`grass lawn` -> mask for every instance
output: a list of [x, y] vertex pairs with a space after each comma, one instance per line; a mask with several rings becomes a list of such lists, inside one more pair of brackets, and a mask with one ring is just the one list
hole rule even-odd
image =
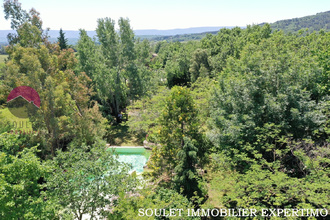
[[143, 146], [143, 142], [142, 137], [139, 137], [133, 133], [129, 131], [129, 127], [127, 124], [127, 122], [123, 122], [118, 125], [115, 125], [111, 126], [110, 130], [107, 136], [108, 142], [110, 145], [115, 146]]
[[220, 209], [225, 207], [221, 198], [227, 193], [223, 190], [231, 188], [229, 187], [235, 184], [235, 176], [236, 174], [230, 171], [227, 171], [211, 172], [210, 171], [204, 176], [207, 180], [207, 185], [208, 197], [207, 201], [203, 204], [204, 208], [207, 207], [215, 207]]
[[0, 54], [0, 64], [5, 62], [5, 59], [9, 56], [7, 55], [6, 55]]
[[8, 109], [9, 108], [4, 108], [2, 105], [0, 108], [0, 118], [1, 122], [7, 123], [8, 121], [12, 126], [16, 125], [16, 128], [13, 128], [13, 130], [32, 131], [31, 125], [29, 119], [18, 118], [11, 113]]

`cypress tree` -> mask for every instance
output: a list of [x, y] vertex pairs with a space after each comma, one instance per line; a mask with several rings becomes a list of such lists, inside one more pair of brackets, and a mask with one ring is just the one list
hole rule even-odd
[[59, 33], [60, 35], [58, 38], [58, 42], [61, 49], [61, 50], [66, 49], [68, 48], [67, 43], [67, 38], [66, 40], [65, 35], [61, 28]]

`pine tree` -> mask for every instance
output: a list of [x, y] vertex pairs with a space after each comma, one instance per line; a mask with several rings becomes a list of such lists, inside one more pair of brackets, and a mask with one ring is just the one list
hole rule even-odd
[[65, 35], [61, 28], [59, 33], [60, 35], [58, 38], [58, 42], [61, 49], [61, 50], [66, 49], [68, 48], [67, 41], [68, 41], [66, 37], [65, 39]]
[[[193, 99], [189, 91], [186, 87], [180, 87], [176, 86], [171, 89], [171, 93], [167, 99], [163, 110], [159, 120], [161, 127], [158, 132], [159, 134], [159, 141], [162, 146], [158, 148], [154, 148], [150, 159], [147, 166], [154, 169], [154, 175], [158, 177], [162, 176], [168, 178], [174, 179], [174, 174], [180, 171], [183, 179], [187, 168], [187, 169], [197, 164], [201, 166], [204, 159], [206, 150], [201, 135], [198, 130], [197, 115], [197, 109], [195, 108]], [[181, 164], [182, 161], [192, 159], [185, 157], [184, 152], [194, 151], [196, 154], [197, 162], [195, 161], [190, 162], [184, 161], [188, 164]], [[190, 145], [185, 145], [185, 139], [188, 138], [193, 143], [199, 143], [198, 147]], [[185, 189], [185, 195], [191, 195], [189, 189]], [[178, 181], [177, 185], [180, 186], [182, 182], [187, 181], [184, 179]], [[175, 169], [179, 169], [179, 171], [175, 171]]]
[[184, 137], [184, 146], [178, 151], [177, 158], [179, 162], [175, 168], [176, 175], [174, 178], [175, 186], [178, 192], [182, 192], [183, 195], [187, 196], [189, 199], [193, 197], [195, 193], [199, 196], [202, 196], [202, 191], [199, 185], [198, 179], [199, 178], [196, 166], [198, 163], [198, 154], [197, 156], [198, 149], [190, 138]]

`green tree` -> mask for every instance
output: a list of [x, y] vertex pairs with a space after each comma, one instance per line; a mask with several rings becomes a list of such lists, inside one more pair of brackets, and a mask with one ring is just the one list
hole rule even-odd
[[118, 36], [115, 30], [115, 21], [110, 18], [106, 18], [102, 19], [98, 19], [97, 24], [98, 22], [98, 25], [96, 31], [99, 41], [101, 44], [101, 50], [104, 56], [106, 66], [110, 69], [113, 68], [117, 67], [119, 60], [119, 53]]
[[[81, 39], [79, 46], [82, 49], [90, 48], [90, 52], [96, 51], [96, 52], [92, 59], [96, 61], [94, 66], [90, 66], [93, 72], [92, 77], [95, 81], [97, 92], [99, 97], [102, 101], [104, 109], [109, 108], [110, 111], [105, 110], [106, 114], [111, 114], [119, 121], [118, 114], [119, 116], [120, 111], [126, 107], [128, 103], [128, 99], [133, 100], [138, 98], [146, 92], [147, 85], [151, 78], [150, 73], [146, 68], [136, 63], [137, 58], [135, 46], [134, 33], [130, 26], [128, 19], [121, 18], [118, 20], [119, 28], [119, 34], [116, 33], [115, 28], [115, 21], [110, 18], [98, 19], [97, 35], [101, 45], [95, 49], [92, 49], [91, 42], [84, 41]], [[81, 53], [82, 62], [87, 63], [92, 63], [89, 58]], [[142, 46], [148, 47], [148, 43]], [[142, 52], [145, 49], [141, 48]], [[143, 56], [146, 56], [145, 51]]]
[[219, 202], [227, 207], [282, 208], [292, 207], [307, 208], [321, 207], [328, 209], [329, 205], [327, 201], [329, 176], [329, 157], [328, 149], [329, 117], [328, 112], [329, 98], [326, 92], [327, 72], [326, 51], [329, 45], [324, 33], [305, 35], [285, 35], [281, 32], [271, 33], [269, 26], [261, 27], [250, 26], [246, 30], [224, 31], [211, 40], [205, 40], [204, 45], [210, 45], [211, 61], [216, 56], [222, 57], [220, 62], [215, 62], [221, 71], [210, 99], [211, 115], [209, 122], [210, 128], [208, 135], [209, 139], [214, 143], [216, 155], [213, 160], [214, 166], [218, 166], [209, 177], [219, 175], [215, 180], [211, 180], [212, 189], [219, 188], [219, 193], [226, 191], [225, 195], [219, 197]]
[[174, 170], [176, 174], [174, 178], [175, 186], [177, 191], [182, 193], [184, 195], [190, 200], [194, 195], [199, 196], [203, 196], [202, 191], [199, 185], [199, 176], [197, 171], [198, 161], [198, 148], [194, 146], [200, 143], [193, 143], [190, 139], [185, 137], [184, 140], [184, 146], [178, 152], [177, 157], [178, 163]]
[[0, 135], [0, 214], [1, 219], [50, 219], [55, 217], [55, 209], [54, 204], [48, 197], [43, 180], [51, 173], [51, 167], [44, 165], [36, 155], [37, 152], [36, 147], [30, 149], [24, 148], [26, 140], [18, 135], [14, 134], [4, 133]]
[[144, 65], [149, 65], [151, 57], [150, 54], [151, 50], [150, 43], [147, 39], [145, 39], [141, 42], [138, 41], [136, 46], [137, 56], [138, 61]]
[[68, 39], [64, 37], [66, 36], [65, 35], [61, 28], [59, 32], [58, 42], [61, 50], [66, 49], [68, 48], [67, 43]]
[[129, 168], [123, 164], [117, 161], [115, 157], [110, 150], [104, 150], [105, 143], [101, 142], [90, 147], [82, 144], [82, 147], [72, 147], [66, 152], [58, 151], [57, 155], [51, 163], [55, 169], [52, 175], [47, 178], [47, 188], [50, 189], [50, 195], [52, 199], [61, 205], [64, 214], [73, 218], [81, 220], [87, 213], [91, 219], [101, 216], [105, 217], [109, 214], [105, 206], [112, 208], [112, 204], [114, 204], [118, 195], [132, 192], [136, 186], [136, 181], [133, 175], [128, 174]]
[[[119, 26], [120, 46], [120, 65], [124, 70], [124, 76], [125, 80], [127, 79], [128, 94], [128, 98], [132, 100], [137, 99], [143, 92], [143, 88], [144, 84], [142, 80], [141, 71], [140, 72], [138, 66], [136, 63], [137, 54], [134, 37], [134, 33], [130, 26], [129, 19], [120, 18], [118, 21]], [[148, 46], [146, 43], [142, 46]]]
[[129, 125], [129, 129], [143, 137], [148, 135], [148, 141], [156, 142], [156, 137], [158, 134], [158, 126], [159, 128], [158, 119], [161, 114], [166, 99], [169, 94], [170, 90], [165, 86], [159, 86], [157, 92], [156, 92], [150, 96], [145, 97], [140, 100], [135, 101], [132, 105], [128, 106], [128, 110], [136, 112], [130, 118], [127, 123]]
[[164, 69], [166, 73], [166, 78], [169, 89], [170, 88], [176, 85], [181, 86], [190, 86], [192, 78], [189, 69], [192, 57], [194, 51], [198, 48], [199, 44], [198, 42], [188, 42], [184, 44], [179, 42], [171, 43], [167, 43], [163, 42], [157, 57], [153, 59], [155, 63], [160, 61], [163, 65]]
[[120, 65], [120, 46], [118, 40], [118, 35], [115, 30], [115, 21], [110, 18], [103, 19], [98, 19], [98, 26], [96, 31], [99, 40], [101, 44], [101, 51], [103, 55], [100, 59], [99, 71], [96, 72], [96, 84], [99, 96], [105, 105], [110, 105], [112, 114], [119, 122], [119, 116], [120, 110], [126, 106], [127, 91], [127, 87], [125, 78], [124, 74]]
[[22, 46], [34, 46], [38, 45], [40, 41], [47, 43], [47, 36], [44, 32], [42, 28], [42, 21], [39, 16], [41, 14], [34, 9], [30, 9], [29, 13], [21, 8], [21, 4], [16, 0], [5, 0], [3, 6], [4, 6], [5, 18], [6, 20], [11, 19], [11, 28], [17, 31], [17, 34], [9, 34], [7, 37], [10, 45], [17, 44], [19, 41]]
[[194, 53], [192, 58], [190, 66], [189, 71], [191, 74], [191, 81], [194, 83], [201, 74], [204, 77], [208, 76], [210, 74], [211, 70], [208, 60], [208, 55], [206, 50], [197, 49]]
[[78, 50], [77, 50], [79, 66], [79, 71], [81, 72], [85, 72], [89, 78], [91, 78], [94, 82], [95, 80], [95, 76], [96, 74], [98, 61], [97, 57], [97, 48], [95, 42], [88, 36], [86, 31], [82, 29], [80, 29], [80, 37], [77, 46]]
[[121, 58], [121, 62], [124, 67], [133, 61], [136, 57], [134, 39], [134, 33], [130, 26], [129, 19], [120, 18], [118, 21], [119, 27], [120, 44], [121, 50], [120, 48]]
[[[45, 149], [45, 152], [50, 151], [54, 155], [56, 149], [63, 147], [71, 141], [81, 135], [75, 132], [82, 131], [81, 128], [88, 129], [93, 128], [89, 126], [81, 126], [83, 122], [86, 118], [95, 117], [102, 121], [96, 120], [99, 127], [96, 131], [101, 132], [94, 136], [89, 136], [88, 143], [93, 142], [96, 137], [101, 137], [104, 133], [104, 119], [100, 118], [100, 113], [95, 109], [97, 111], [89, 111], [90, 106], [89, 97], [94, 92], [88, 86], [91, 80], [83, 73], [76, 74], [72, 71], [73, 67], [76, 63], [76, 59], [74, 57], [73, 50], [60, 50], [59, 47], [51, 54], [44, 44], [37, 48], [25, 48], [17, 45], [14, 50], [8, 52], [12, 58], [7, 64], [7, 70], [5, 74], [5, 83], [10, 88], [14, 88], [21, 85], [26, 85], [34, 87], [43, 101], [36, 117], [32, 117], [33, 128], [39, 131], [46, 141], [49, 149]], [[57, 62], [50, 62], [55, 59]], [[89, 115], [93, 112], [94, 116]]]
[[[204, 144], [202, 136], [199, 132], [198, 128], [197, 111], [195, 108], [194, 104], [188, 88], [174, 86], [171, 90], [171, 93], [166, 100], [165, 105], [160, 117], [159, 122], [161, 127], [158, 132], [159, 134], [159, 140], [160, 146], [153, 148], [153, 152], [149, 161], [148, 166], [154, 169], [154, 175], [161, 178], [166, 183], [172, 184], [168, 181], [174, 179], [174, 169], [178, 166], [178, 169], [183, 172], [182, 165], [177, 166], [180, 162], [178, 155], [182, 160], [184, 156], [182, 151], [185, 145], [185, 137], [197, 142], [196, 151], [198, 160], [197, 164], [201, 167], [205, 158], [206, 148]], [[188, 145], [186, 149], [187, 150], [192, 145]]]
[[167, 216], [170, 212], [170, 209], [182, 209], [180, 217], [179, 215], [179, 211], [176, 212], [176, 216], [172, 216], [171, 219], [180, 219], [184, 218], [195, 219], [200, 219], [200, 217], [189, 216], [186, 210], [194, 208], [192, 203], [185, 197], [174, 190], [163, 188], [162, 187], [152, 188], [147, 186], [139, 191], [138, 190], [139, 196], [131, 196], [123, 194], [120, 194], [118, 201], [118, 205], [115, 206], [112, 213], [109, 215], [109, 219], [117, 220], [122, 219], [126, 219], [128, 220], [133, 219], [142, 220], [146, 219], [150, 220], [157, 219], [163, 219], [164, 217], [142, 215], [139, 211], [141, 209], [145, 211], [147, 206], [148, 209], [157, 210], [157, 215], [159, 215], [161, 209]]
[[167, 79], [168, 87], [171, 88], [176, 85], [179, 86], [187, 86], [190, 81], [189, 68], [188, 61], [187, 57], [183, 54], [176, 59], [167, 61], [165, 68], [165, 70], [167, 74]]
[[[41, 38], [38, 24], [42, 24], [39, 17], [34, 16], [33, 19], [29, 20], [18, 27], [19, 37], [15, 44], [10, 45], [7, 51], [9, 55], [10, 59], [6, 64], [6, 71], [4, 75], [4, 83], [9, 91], [18, 86], [29, 86], [35, 89], [39, 94], [42, 101], [38, 116], [29, 118], [33, 124], [33, 129], [39, 131], [45, 143], [43, 151], [46, 154], [50, 152], [54, 155], [57, 148], [63, 148], [70, 142], [78, 137], [84, 136], [75, 132], [79, 132], [85, 133], [79, 128], [86, 129], [96, 129], [90, 126], [82, 125], [86, 118], [92, 119], [91, 124], [94, 124], [93, 120], [96, 119], [98, 128], [96, 136], [85, 136], [90, 138], [84, 140], [90, 143], [103, 136], [104, 132], [104, 120], [96, 108], [92, 111], [88, 110], [91, 106], [89, 102], [90, 98], [93, 92], [89, 86], [91, 80], [83, 73], [75, 73], [74, 70], [77, 63], [73, 49], [61, 50], [57, 44], [51, 44], [46, 42]], [[33, 35], [34, 31], [38, 31], [39, 35]], [[89, 134], [94, 133], [90, 130]]]

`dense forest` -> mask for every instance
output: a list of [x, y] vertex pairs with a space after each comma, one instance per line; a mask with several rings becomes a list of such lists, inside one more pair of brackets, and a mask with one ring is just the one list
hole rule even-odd
[[[293, 32], [298, 32], [299, 30], [307, 28], [311, 32], [315, 31], [319, 31], [322, 29], [326, 30], [324, 31], [329, 31], [330, 29], [330, 11], [326, 11], [328, 12], [322, 12], [315, 15], [307, 16], [299, 18], [296, 18], [278, 21], [274, 23], [270, 24], [272, 29], [278, 30], [282, 30], [286, 33]], [[262, 25], [264, 24], [259, 24]]]
[[[90, 38], [85, 30], [80, 29], [80, 37], [75, 51], [67, 45], [65, 34], [61, 33], [57, 43], [51, 43], [48, 39], [39, 14], [35, 9], [25, 11], [17, 1], [4, 0], [5, 18], [10, 20], [12, 29], [17, 33], [8, 36], [9, 44], [6, 48], [8, 55], [4, 65], [0, 66], [0, 219], [77, 219], [102, 217], [106, 219], [201, 219], [183, 212], [181, 216], [141, 216], [141, 209], [163, 210], [167, 214], [173, 209], [195, 210], [202, 209], [256, 209], [258, 214], [254, 219], [262, 219], [261, 209], [291, 209], [300, 210], [303, 216], [315, 219], [330, 211], [330, 48], [330, 33], [325, 31], [313, 32], [302, 30], [297, 33], [287, 34], [282, 31], [272, 30], [270, 24], [248, 26], [244, 28], [222, 29], [215, 35], [208, 34], [200, 40], [181, 42], [150, 42], [146, 39], [137, 40], [127, 18], [121, 18], [117, 21], [110, 18], [97, 19], [97, 39]], [[152, 151], [145, 170], [142, 174], [128, 173], [129, 165], [119, 162], [112, 151], [106, 149], [106, 144], [111, 142], [111, 132], [122, 124], [121, 113], [128, 114], [128, 132], [151, 144]], [[7, 95], [17, 86], [29, 86], [37, 91], [41, 100], [40, 110], [28, 117], [33, 133], [17, 132], [6, 116]], [[306, 209], [325, 210], [320, 214], [301, 211]], [[300, 218], [293, 215], [284, 217], [283, 213], [278, 218]]]

